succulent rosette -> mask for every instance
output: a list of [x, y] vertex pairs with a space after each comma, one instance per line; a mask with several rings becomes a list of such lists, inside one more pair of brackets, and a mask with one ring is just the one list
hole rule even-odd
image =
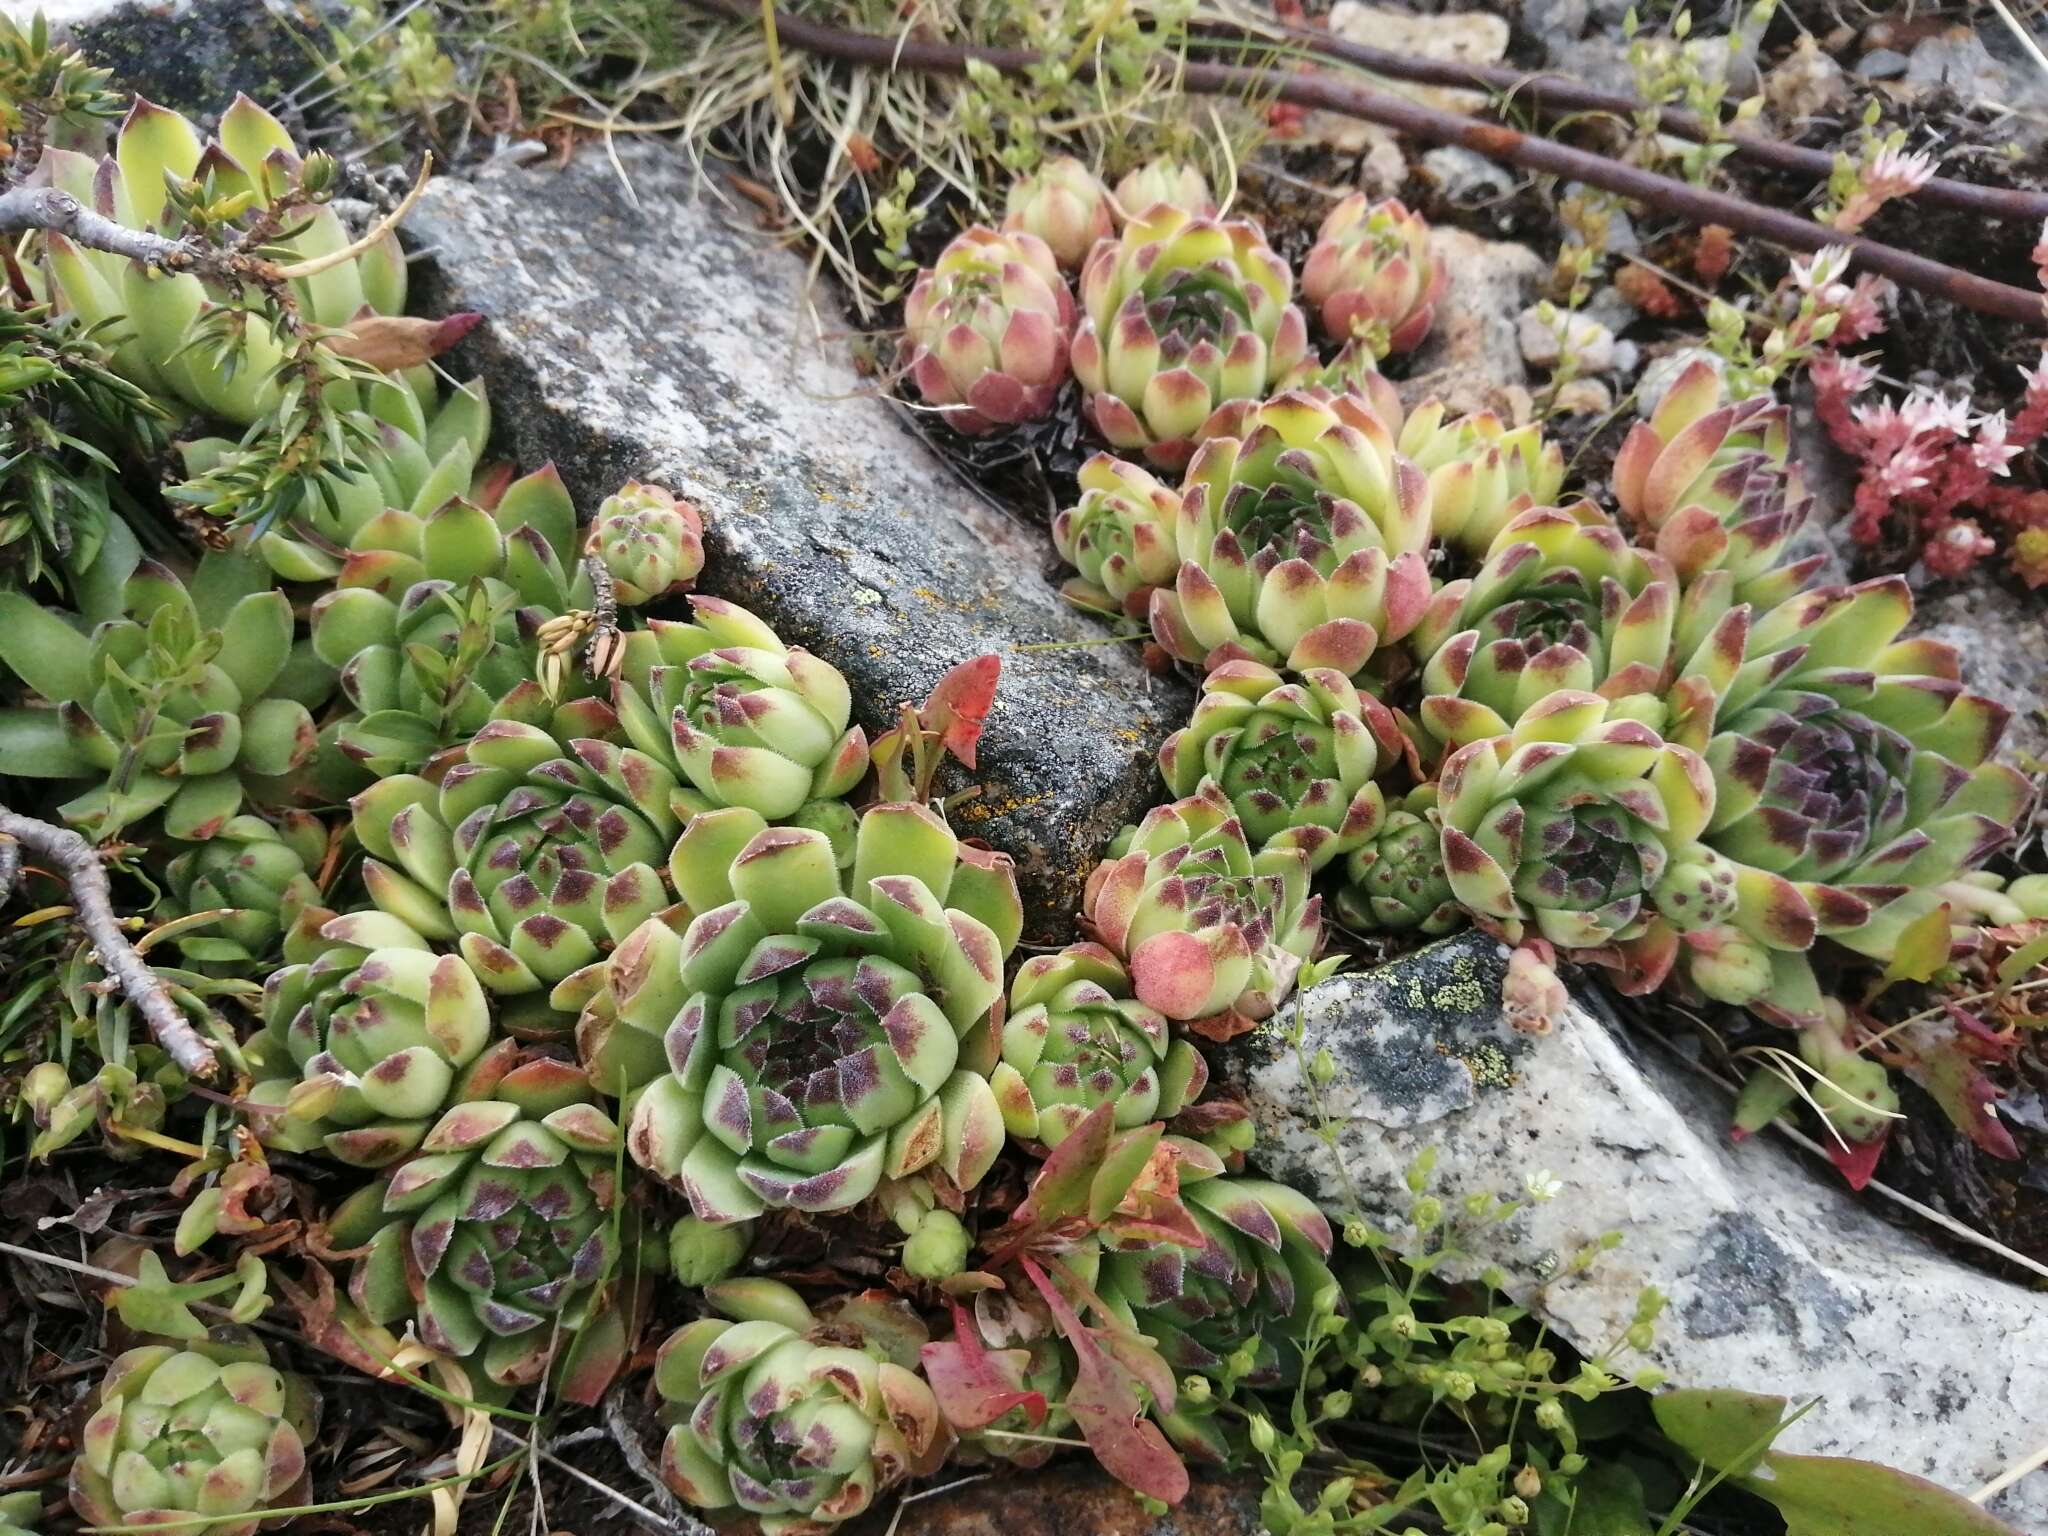
[[852, 723], [852, 691], [840, 671], [801, 647], [787, 646], [764, 621], [737, 605], [705, 596], [692, 596], [693, 622], [654, 621], [627, 636], [624, 669], [615, 695], [622, 729], [639, 752], [672, 766], [681, 782], [675, 806], [682, 817], [717, 806], [740, 806], [775, 822], [797, 816], [807, 805], [841, 799], [865, 777], [869, 760], [865, 733]]
[[0, 710], [8, 774], [64, 780], [102, 779], [61, 807], [66, 820], [108, 839], [154, 815], [175, 840], [198, 842], [212, 837], [249, 802], [281, 804], [295, 793], [290, 777], [313, 757], [318, 737], [311, 711], [331, 693], [335, 675], [293, 639], [291, 603], [253, 559], [223, 550], [203, 559], [190, 589], [169, 569], [144, 559], [121, 587], [121, 615], [93, 627], [89, 636], [19, 593], [3, 595], [0, 658], [56, 707]]
[[354, 710], [333, 728], [335, 746], [360, 772], [379, 776], [416, 770], [445, 749], [465, 741], [498, 713], [571, 728], [584, 701], [568, 688], [560, 701], [546, 697], [534, 681], [541, 625], [592, 600], [587, 579], [577, 561], [574, 509], [559, 478], [550, 467], [513, 482], [491, 507], [424, 493], [427, 510], [386, 510], [362, 526], [346, 552], [333, 589], [316, 600], [310, 613], [314, 654], [340, 670], [341, 690]]
[[1326, 216], [1302, 269], [1302, 297], [1317, 309], [1326, 333], [1341, 342], [1361, 341], [1379, 357], [1411, 351], [1427, 336], [1448, 283], [1448, 272], [1437, 264], [1429, 248], [1429, 227], [1424, 219], [1393, 198], [1375, 203], [1359, 192], [1342, 199]]
[[0, 1496], [0, 1536], [34, 1536], [35, 1528], [40, 1522], [43, 1497], [32, 1488]]
[[812, 1536], [863, 1514], [880, 1494], [933, 1467], [943, 1446], [937, 1402], [915, 1366], [926, 1331], [901, 1300], [878, 1293], [851, 1296], [821, 1318], [788, 1286], [770, 1280], [734, 1280], [705, 1287], [705, 1299], [726, 1316], [703, 1318], [682, 1327], [665, 1342], [656, 1358], [655, 1384], [675, 1421], [663, 1446], [662, 1475], [669, 1488], [694, 1508], [709, 1511], [736, 1509], [756, 1517], [764, 1536]]
[[1200, 218], [1213, 218], [1219, 210], [1206, 177], [1192, 162], [1168, 156], [1155, 157], [1125, 174], [1115, 188], [1115, 201], [1124, 221], [1131, 221], [1162, 203]]
[[1114, 845], [1110, 856], [1091, 873], [1084, 896], [1085, 920], [1096, 939], [1125, 961], [1136, 998], [1175, 1021], [1206, 1021], [1222, 1017], [1255, 1020], [1270, 1016], [1290, 994], [1301, 965], [1314, 957], [1321, 940], [1321, 897], [1310, 895], [1310, 857], [1299, 847], [1280, 845], [1252, 851], [1241, 822], [1222, 790], [1211, 782], [1189, 796], [1156, 808]]
[[1163, 203], [1136, 214], [1117, 241], [1099, 244], [1081, 275], [1081, 322], [1072, 345], [1073, 370], [1083, 386], [1085, 410], [1096, 428], [1115, 449], [1140, 450], [1155, 464], [1174, 468], [1186, 463], [1220, 407], [1230, 402], [1261, 399], [1298, 369], [1308, 357], [1306, 322], [1292, 300], [1292, 275], [1255, 226], [1245, 221], [1221, 221]]
[[[1436, 535], [1473, 560], [1483, 560], [1504, 526], [1531, 507], [1553, 505], [1561, 492], [1565, 466], [1561, 447], [1544, 439], [1535, 423], [1511, 429], [1493, 412], [1450, 418], [1441, 402], [1430, 399], [1400, 424], [1397, 448], [1428, 477], [1433, 526]], [[1579, 521], [1606, 522], [1606, 518], [1589, 502], [1579, 502], [1565, 509]]]
[[617, 598], [623, 604], [635, 607], [689, 587], [704, 569], [703, 522], [696, 508], [659, 486], [645, 484], [631, 480], [601, 503], [585, 542], [586, 553], [597, 558], [613, 579]]
[[562, 740], [544, 729], [509, 719], [484, 725], [436, 784], [409, 773], [381, 779], [351, 801], [354, 831], [368, 853], [362, 876], [374, 902], [432, 941], [455, 944], [485, 985], [510, 997], [538, 993], [587, 965], [673, 901], [663, 872], [680, 833], [674, 776], [658, 760], [596, 736]]
[[1124, 963], [1101, 945], [1084, 943], [1026, 960], [1013, 982], [1000, 1036], [1001, 1058], [989, 1077], [1009, 1133], [1055, 1147], [1100, 1104], [1112, 1104], [1114, 1126], [1120, 1130], [1171, 1117], [1199, 1097], [1208, 1077], [1205, 1060], [1189, 1041], [1174, 1037], [1167, 1017], [1134, 998]]
[[1111, 1306], [1124, 1309], [1176, 1370], [1223, 1378], [1228, 1358], [1247, 1346], [1255, 1363], [1238, 1378], [1255, 1387], [1280, 1384], [1299, 1366], [1292, 1349], [1302, 1336], [1315, 1293], [1337, 1282], [1326, 1264], [1334, 1242], [1330, 1223], [1311, 1199], [1283, 1185], [1239, 1175], [1185, 1180], [1179, 1192], [1203, 1240], [1197, 1248], [1162, 1242], [1114, 1246], [1103, 1252], [1096, 1287]]
[[268, 977], [262, 1002], [267, 1034], [257, 1051], [268, 1079], [297, 1074], [287, 1093], [263, 1092], [257, 1102], [282, 1105], [282, 1125], [260, 1128], [265, 1136], [293, 1137], [299, 1128], [317, 1132], [330, 1155], [358, 1167], [383, 1167], [417, 1148], [457, 1088], [459, 1077], [491, 1045], [493, 1034], [489, 994], [460, 955], [437, 954], [425, 938], [389, 913], [368, 910], [337, 917], [309, 907], [285, 947], [287, 963]]
[[1619, 713], [1597, 694], [1561, 689], [1524, 712], [1508, 734], [1474, 742], [1453, 753], [1443, 767], [1440, 788], [1443, 856], [1450, 884], [1461, 905], [1511, 943], [1532, 932], [1565, 950], [1594, 951], [1638, 937], [1658, 916], [1652, 899], [1676, 849], [1693, 844], [1715, 811], [1715, 780], [1698, 753], [1665, 741], [1647, 724]]
[[203, 912], [225, 911], [226, 916], [202, 929], [179, 937], [178, 944], [188, 960], [204, 964], [249, 964], [270, 956], [301, 914], [321, 898], [313, 877], [325, 859], [329, 838], [322, 823], [308, 811], [283, 811], [271, 819], [245, 814], [230, 818], [210, 840], [182, 851], [165, 866], [166, 894], [155, 911], [158, 918], [173, 919]]
[[1700, 750], [1716, 785], [1715, 803], [1700, 838], [1735, 866], [1740, 906], [1729, 933], [1693, 934], [1687, 969], [1705, 990], [1797, 1021], [1819, 1017], [1820, 995], [1804, 952], [1821, 935], [1878, 960], [1889, 958], [1903, 928], [1940, 902], [1940, 885], [1975, 865], [2008, 836], [2030, 790], [2021, 774], [1992, 760], [2009, 711], [1962, 688], [1958, 652], [1939, 641], [1898, 638], [1913, 611], [1908, 586], [1899, 576], [1801, 593], [1758, 617], [1736, 601], [1732, 572], [1706, 576], [1689, 591], [1681, 631], [1704, 635], [1669, 695], [1671, 738]]
[[1556, 509], [1538, 508], [1518, 516], [1502, 530], [1477, 575], [1440, 587], [1408, 639], [1423, 667], [1420, 721], [1433, 738], [1456, 746], [1507, 733], [1529, 708], [1560, 689], [1599, 693], [1612, 699], [1661, 691], [1670, 665], [1678, 606], [1678, 586], [1665, 562], [1630, 545], [1616, 529], [1582, 522]]
[[1114, 237], [1116, 226], [1110, 195], [1088, 165], [1069, 155], [1050, 159], [1031, 175], [1013, 184], [1006, 197], [1003, 231], [1030, 233], [1045, 244], [1064, 271], [1078, 271], [1098, 240]]
[[[85, 248], [55, 230], [40, 235], [43, 279], [66, 311], [121, 338], [113, 348], [116, 368], [168, 405], [246, 426], [274, 412], [283, 398], [285, 343], [260, 314], [247, 313], [237, 323], [244, 353], [236, 368], [216, 367], [199, 326], [221, 301], [221, 293], [196, 275], [148, 269], [118, 254]], [[244, 95], [222, 115], [217, 138], [208, 141], [178, 113], [137, 98], [120, 127], [113, 155], [100, 161], [54, 146], [39, 161], [38, 176], [126, 227], [179, 236], [169, 186], [198, 179], [220, 199], [288, 185], [307, 164], [281, 123]], [[302, 313], [313, 324], [340, 334], [366, 312], [388, 317], [404, 310], [407, 266], [395, 234], [388, 233], [361, 252], [290, 283]], [[352, 238], [331, 206], [311, 199], [286, 213], [287, 237], [270, 243], [285, 262], [335, 255], [350, 248]], [[433, 376], [423, 368], [420, 386], [432, 399]]]
[[1694, 361], [1672, 384], [1649, 419], [1632, 426], [1612, 470], [1614, 494], [1625, 516], [1688, 583], [1708, 571], [1727, 569], [1735, 580], [1738, 599], [1763, 610], [1796, 593], [1820, 562], [1820, 556], [1780, 567], [1784, 548], [1805, 522], [1811, 503], [1795, 469], [1788, 469], [1789, 411], [1767, 394], [1736, 402], [1724, 401], [1722, 377], [1704, 361]]
[[1419, 620], [1430, 593], [1422, 556], [1430, 541], [1430, 499], [1424, 476], [1395, 452], [1389, 430], [1361, 397], [1288, 393], [1242, 415], [1238, 435], [1206, 441], [1187, 470], [1176, 540], [1182, 561], [1172, 588], [1154, 592], [1150, 618], [1158, 642], [1178, 658], [1207, 666], [1242, 658], [1299, 671], [1322, 667], [1355, 676], [1382, 642], [1400, 638]]
[[204, 1530], [224, 1536], [251, 1536], [264, 1524], [267, 1511], [303, 1503], [308, 1492], [307, 1445], [317, 1429], [319, 1399], [303, 1379], [274, 1369], [260, 1344], [236, 1330], [183, 1344], [145, 1344], [116, 1356], [95, 1392], [71, 1470], [70, 1500], [79, 1517], [96, 1526], [190, 1526], [195, 1516], [205, 1518]]
[[1050, 532], [1060, 558], [1080, 572], [1062, 588], [1075, 605], [1103, 612], [1142, 617], [1153, 589], [1172, 583], [1180, 564], [1175, 532], [1181, 496], [1140, 466], [1102, 452], [1091, 457], [1078, 472], [1079, 501], [1055, 515]]
[[330, 1223], [330, 1237], [337, 1246], [363, 1249], [350, 1278], [350, 1296], [375, 1324], [415, 1321], [422, 1342], [453, 1359], [477, 1359], [488, 1379], [502, 1386], [531, 1385], [550, 1368], [559, 1340], [575, 1337], [590, 1319], [601, 1283], [622, 1261], [614, 1226], [614, 1168], [620, 1133], [580, 1068], [544, 1056], [495, 1053], [464, 1079], [459, 1098], [436, 1121], [412, 1156], [344, 1203]]
[[1363, 931], [1418, 932], [1425, 935], [1441, 935], [1465, 924], [1466, 918], [1453, 890], [1446, 867], [1438, 818], [1436, 785], [1424, 785], [1393, 804], [1368, 840], [1347, 855], [1343, 868], [1345, 882], [1336, 895], [1332, 909], [1340, 922]]
[[[629, 1149], [640, 1164], [682, 1186], [699, 1218], [716, 1222], [750, 1218], [774, 1206], [814, 1212], [843, 1210], [867, 1198], [884, 1178], [903, 1178], [935, 1164], [960, 1188], [971, 1188], [986, 1172], [1003, 1142], [1002, 1114], [976, 1061], [993, 1063], [990, 1012], [1001, 999], [1003, 962], [1021, 931], [1022, 913], [1008, 861], [970, 859], [941, 819], [920, 805], [881, 803], [861, 816], [849, 870], [824, 833], [801, 827], [759, 827], [722, 871], [700, 870], [698, 878], [726, 886], [725, 904], [685, 891], [695, 917], [682, 939], [681, 979], [689, 995], [664, 1036], [670, 1071], [643, 1090], [630, 1124]], [[723, 818], [743, 825], [753, 813], [735, 809]]]
[[1193, 794], [1205, 780], [1222, 789], [1253, 847], [1301, 847], [1315, 870], [1364, 842], [1376, 830], [1384, 814], [1383, 794], [1373, 781], [1386, 751], [1398, 760], [1405, 740], [1391, 710], [1370, 695], [1360, 693], [1342, 672], [1314, 667], [1292, 678], [1258, 662], [1232, 660], [1209, 672], [1191, 721], [1162, 744], [1159, 763], [1168, 787], [1177, 797]]
[[931, 268], [921, 272], [904, 305], [903, 367], [925, 401], [940, 408], [948, 426], [976, 436], [1047, 416], [1067, 373], [1075, 315], [1074, 301], [1052, 249], [1036, 235], [1020, 229], [1001, 233], [978, 225], [954, 237]]

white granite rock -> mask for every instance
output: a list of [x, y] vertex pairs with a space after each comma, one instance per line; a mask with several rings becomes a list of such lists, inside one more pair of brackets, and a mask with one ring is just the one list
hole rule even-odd
[[1518, 339], [1524, 361], [1539, 368], [1555, 368], [1570, 351], [1582, 373], [1595, 374], [1604, 372], [1614, 364], [1616, 344], [1614, 333], [1604, 324], [1583, 312], [1574, 314], [1560, 310], [1545, 311], [1545, 306], [1537, 305], [1525, 309], [1518, 318]]
[[[1724, 1386], [1826, 1400], [1788, 1433], [1781, 1448], [1876, 1459], [1969, 1493], [2037, 1446], [2048, 1418], [2048, 1307], [2037, 1295], [1964, 1267], [1864, 1210], [1853, 1197], [1770, 1137], [1731, 1145], [1724, 1132], [1726, 1105], [1657, 1057], [1637, 1058], [1626, 1040], [1576, 1004], [1551, 1036], [1518, 1036], [1499, 1014], [1504, 946], [1468, 932], [1367, 974], [1325, 982], [1302, 1001], [1307, 1050], [1299, 1058], [1270, 1026], [1233, 1044], [1229, 1075], [1255, 1112], [1266, 1170], [1341, 1210], [1343, 1182], [1331, 1149], [1317, 1136], [1298, 1062], [1327, 1047], [1339, 1069], [1321, 1096], [1339, 1131], [1337, 1146], [1372, 1220], [1397, 1232], [1410, 1198], [1401, 1175], [1425, 1147], [1438, 1154], [1434, 1188], [1448, 1208], [1471, 1192], [1517, 1197], [1530, 1173], [1548, 1169], [1564, 1192], [1474, 1241], [1475, 1268], [1497, 1264], [1509, 1290], [1582, 1348], [1604, 1349], [1628, 1327], [1641, 1288], [1653, 1284], [1670, 1299], [1649, 1358], [1675, 1385]], [[2048, 1470], [2018, 1482], [1992, 1507], [2024, 1532], [2048, 1531]], [[1563, 1261], [1610, 1230], [1623, 1240], [1586, 1274], [1547, 1279]]]

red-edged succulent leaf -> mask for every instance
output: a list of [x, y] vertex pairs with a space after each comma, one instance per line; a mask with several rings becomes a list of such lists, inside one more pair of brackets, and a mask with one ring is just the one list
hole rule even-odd
[[941, 745], [966, 767], [975, 768], [977, 744], [996, 695], [1001, 665], [1000, 656], [992, 653], [957, 664], [942, 677], [918, 713], [922, 728], [940, 735]]
[[1061, 1332], [1076, 1352], [1076, 1378], [1064, 1404], [1104, 1469], [1137, 1492], [1170, 1505], [1179, 1503], [1189, 1490], [1189, 1473], [1157, 1425], [1148, 1418], [1125, 1368], [1102, 1349], [1061, 1291], [1028, 1256], [1021, 1265], [1052, 1313]]

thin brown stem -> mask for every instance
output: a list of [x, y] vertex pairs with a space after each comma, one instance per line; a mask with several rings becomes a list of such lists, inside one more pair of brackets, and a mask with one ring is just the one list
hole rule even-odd
[[[1759, 206], [1738, 196], [1695, 186], [1559, 142], [1325, 75], [1175, 60], [1172, 77], [1180, 88], [1203, 94], [1268, 97], [1380, 124], [1426, 141], [1460, 146], [1523, 169], [1585, 182], [1698, 225], [1716, 224], [1788, 249], [1811, 252], [1833, 245], [1847, 246], [1856, 266], [1976, 311], [2038, 328], [2048, 327], [2042, 295], [1964, 271], [1868, 238], [1831, 231], [1799, 215]], [[1044, 61], [1032, 50], [957, 45], [844, 30], [777, 11], [776, 25], [782, 44], [886, 71], [962, 74], [977, 60], [1007, 75], [1023, 75]], [[751, 19], [751, 11], [736, 0], [683, 0], [698, 10], [736, 20]], [[1094, 68], [1091, 60], [1076, 73], [1086, 77]]]
[[0, 808], [0, 839], [11, 839], [53, 869], [67, 884], [78, 924], [92, 944], [100, 964], [148, 1024], [155, 1039], [189, 1076], [210, 1077], [218, 1071], [215, 1054], [170, 996], [161, 979], [125, 937], [114, 910], [111, 886], [97, 851], [79, 833]]
[[[1375, 74], [1412, 83], [1485, 90], [1515, 101], [1526, 101], [1545, 113], [1596, 112], [1632, 120], [1649, 105], [1626, 94], [1604, 91], [1558, 74], [1528, 73], [1501, 66], [1421, 58], [1355, 42], [1302, 27], [1279, 28], [1286, 40], [1310, 51], [1363, 68]], [[1772, 169], [1823, 181], [1832, 173], [1835, 158], [1829, 153], [1712, 124], [1691, 112], [1665, 107], [1656, 109], [1657, 123], [1663, 133], [1698, 143], [1724, 142], [1733, 145], [1736, 155]], [[2029, 222], [2048, 218], [2048, 193], [2023, 189], [1991, 187], [1934, 176], [1909, 196], [1918, 201], [1955, 208], [2002, 221]]]

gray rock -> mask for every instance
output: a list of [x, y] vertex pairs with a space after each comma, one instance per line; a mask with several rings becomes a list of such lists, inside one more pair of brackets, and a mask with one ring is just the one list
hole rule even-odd
[[[118, 84], [210, 124], [240, 91], [271, 106], [315, 68], [294, 34], [323, 38], [321, 8], [295, 0], [170, 0], [61, 0], [48, 9], [52, 24], [71, 39], [92, 62], [112, 70]], [[23, 21], [39, 7], [33, 0], [6, 0], [0, 8]]]
[[1520, 13], [1523, 26], [1543, 47], [1547, 56], [1554, 57], [1574, 44], [1584, 34], [1590, 15], [1589, 0], [1523, 0]]
[[1613, 333], [1604, 323], [1583, 312], [1575, 314], [1538, 304], [1523, 310], [1518, 319], [1518, 339], [1524, 361], [1539, 368], [1555, 368], [1563, 359], [1567, 350], [1574, 356], [1582, 373], [1602, 373], [1614, 365], [1616, 341]]
[[1938, 35], [1922, 39], [1911, 52], [1904, 78], [1907, 84], [1948, 89], [1966, 103], [1986, 99], [2005, 102], [2012, 84], [2006, 68], [1988, 52], [1983, 42], [1967, 27], [1956, 27]]
[[1435, 183], [1440, 194], [1449, 202], [1469, 206], [1511, 195], [1517, 179], [1506, 167], [1475, 152], [1458, 146], [1441, 146], [1424, 153], [1419, 166]]
[[[1670, 1299], [1647, 1359], [1678, 1385], [1721, 1386], [1826, 1399], [1786, 1435], [1783, 1448], [1873, 1458], [1969, 1493], [2035, 1447], [2048, 1412], [2048, 1308], [2027, 1291], [1964, 1268], [1878, 1218], [1771, 1137], [1728, 1142], [1725, 1104], [1654, 1053], [1642, 1060], [1605, 1024], [1576, 1003], [1548, 1037], [1515, 1034], [1498, 1008], [1507, 951], [1496, 941], [1468, 932], [1369, 973], [1324, 982], [1301, 1001], [1307, 1048], [1298, 1055], [1271, 1024], [1231, 1045], [1226, 1074], [1256, 1115], [1266, 1170], [1342, 1210], [1346, 1168], [1373, 1224], [1411, 1241], [1403, 1173], [1425, 1148], [1437, 1153], [1434, 1189], [1449, 1210], [1475, 1192], [1521, 1199], [1529, 1176], [1548, 1170], [1564, 1192], [1466, 1240], [1471, 1272], [1497, 1264], [1511, 1293], [1584, 1349], [1605, 1349], [1628, 1328], [1641, 1288], [1653, 1284]], [[2024, 1531], [2048, 1530], [2048, 1472], [2018, 1482], [1995, 1506]], [[1319, 1136], [1298, 1064], [1327, 1047], [1339, 1069], [1320, 1097], [1338, 1131], [1336, 1154]], [[1580, 1275], [1558, 1267], [1609, 1230], [1621, 1233], [1621, 1245]]]
[[2048, 617], [2038, 599], [2010, 592], [1987, 575], [1916, 594], [1916, 631], [1956, 646], [1963, 657], [1964, 679], [1970, 687], [2009, 707], [2014, 714], [2006, 736], [2006, 756], [2023, 753], [2039, 758], [2048, 755], [2048, 721], [2041, 715], [2043, 700], [2048, 698]]
[[1106, 840], [1159, 797], [1155, 750], [1192, 707], [1186, 687], [1145, 673], [1132, 646], [1102, 643], [1103, 629], [1058, 599], [1047, 536], [984, 503], [913, 433], [839, 345], [813, 342], [851, 330], [827, 293], [807, 282], [805, 260], [753, 233], [719, 203], [699, 197], [685, 160], [664, 146], [620, 151], [634, 197], [600, 154], [580, 157], [561, 173], [488, 168], [474, 181], [436, 179], [408, 228], [436, 256], [440, 304], [493, 316], [464, 360], [486, 375], [507, 448], [526, 466], [553, 459], [586, 510], [629, 476], [656, 480], [698, 504], [708, 521], [706, 589], [746, 604], [847, 673], [870, 732], [886, 726], [897, 703], [922, 698], [946, 667], [986, 651], [1003, 654], [1003, 685], [980, 748], [979, 796], [952, 807], [953, 825], [1016, 856], [1027, 902], [1027, 937], [1054, 943], [1069, 935], [1083, 880]]
[[1899, 78], [1905, 74], [1909, 64], [1907, 57], [1895, 50], [1881, 48], [1872, 50], [1864, 55], [1857, 64], [1857, 73], [1869, 79], [1878, 80]]
[[1431, 396], [1442, 398], [1455, 414], [1492, 409], [1519, 421], [1529, 410], [1526, 369], [1518, 345], [1517, 316], [1532, 296], [1545, 264], [1525, 245], [1484, 240], [1461, 230], [1440, 226], [1430, 232], [1434, 260], [1449, 273], [1448, 286], [1429, 337], [1413, 356], [1411, 372], [1400, 388], [1409, 406]]

